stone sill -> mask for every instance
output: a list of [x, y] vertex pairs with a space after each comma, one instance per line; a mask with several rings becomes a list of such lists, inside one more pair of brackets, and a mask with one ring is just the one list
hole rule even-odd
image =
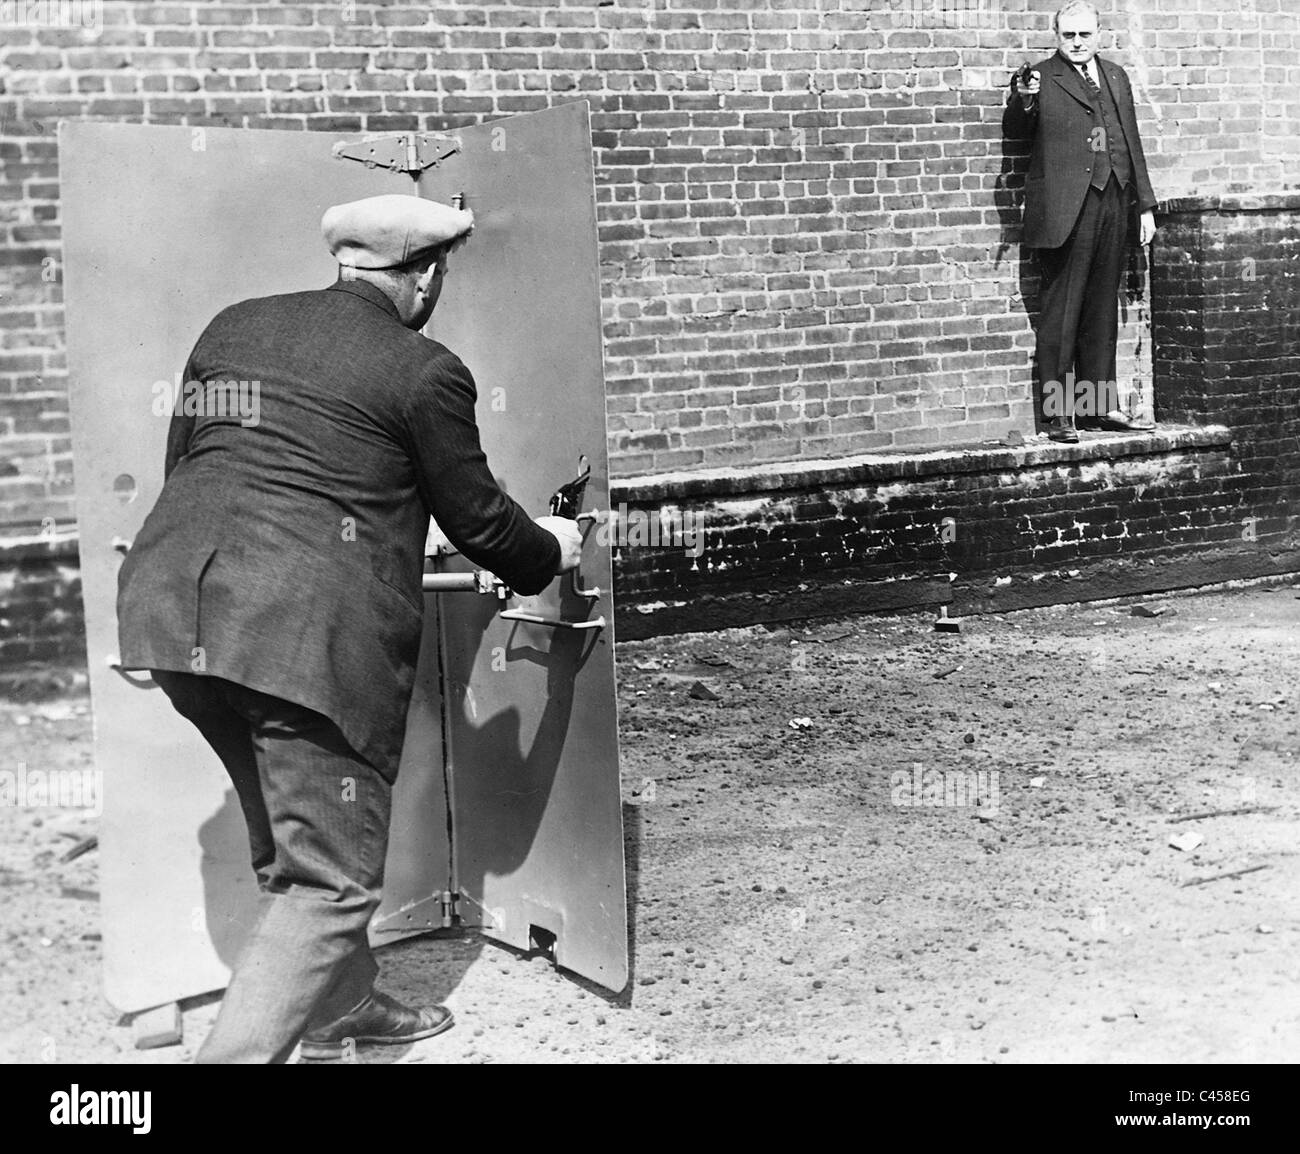
[[1214, 195], [1179, 197], [1159, 202], [1156, 211], [1161, 214], [1227, 213], [1287, 210], [1300, 210], [1300, 192], [1218, 194]]
[[[1232, 441], [1232, 430], [1222, 425], [1194, 426], [1164, 425], [1151, 433], [1083, 433], [1079, 443], [1071, 445], [1054, 442], [1040, 434], [1015, 447], [997, 443], [966, 448], [892, 454], [870, 453], [847, 457], [664, 473], [611, 481], [611, 502], [635, 504], [815, 488], [828, 485], [860, 485], [925, 477], [1003, 471], [1228, 446]], [[0, 537], [0, 563], [52, 557], [76, 559], [78, 546], [78, 532], [64, 529], [53, 536], [39, 535]]]
[[1232, 431], [1223, 425], [1193, 426], [1165, 425], [1150, 433], [1083, 433], [1078, 444], [1059, 444], [1040, 434], [1013, 448], [1000, 442], [972, 448], [891, 454], [869, 453], [848, 457], [806, 461], [765, 463], [741, 468], [729, 467], [658, 474], [616, 480], [611, 482], [611, 501], [640, 504], [689, 498], [716, 497], [813, 488], [829, 485], [859, 485], [924, 477], [1002, 471], [1227, 446], [1232, 442]]

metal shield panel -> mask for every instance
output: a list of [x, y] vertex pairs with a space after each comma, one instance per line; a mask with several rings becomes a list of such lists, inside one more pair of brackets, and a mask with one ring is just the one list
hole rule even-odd
[[[130, 681], [107, 664], [117, 650], [115, 600], [120, 541], [131, 541], [160, 491], [168, 419], [152, 412], [154, 382], [174, 380], [203, 327], [222, 307], [244, 298], [328, 285], [337, 271], [319, 235], [319, 218], [330, 204], [371, 195], [412, 190], [410, 177], [331, 158], [334, 137], [326, 134], [72, 123], [61, 126], [60, 151], [72, 417], [83, 589], [98, 766], [105, 778], [101, 860], [106, 994], [114, 1005], [129, 1012], [222, 987], [248, 929], [256, 895], [242, 816], [223, 768], [192, 726], [175, 714], [159, 688]], [[420, 901], [449, 885], [450, 851], [443, 786], [437, 674], [425, 662], [394, 802], [389, 882], [376, 927], [423, 929], [428, 922]]]
[[[581, 574], [583, 585], [600, 589], [599, 599], [582, 598], [566, 576], [536, 598], [517, 598], [513, 604], [538, 616], [576, 622], [604, 616], [604, 628], [580, 631], [501, 619], [487, 597], [443, 603], [447, 752], [452, 803], [454, 864], [462, 917], [494, 938], [527, 949], [535, 926], [554, 935], [555, 962], [615, 991], [627, 981], [627, 934], [613, 649], [610, 548], [589, 524]], [[478, 420], [489, 461], [504, 487], [534, 515], [545, 513], [549, 494], [576, 475], [581, 454], [593, 467], [584, 509], [609, 510], [609, 498], [593, 175], [587, 104], [577, 103], [458, 131], [463, 150], [421, 178], [421, 194], [445, 201], [462, 192], [477, 221], [474, 236], [452, 259], [432, 331], [465, 361], [478, 383]]]

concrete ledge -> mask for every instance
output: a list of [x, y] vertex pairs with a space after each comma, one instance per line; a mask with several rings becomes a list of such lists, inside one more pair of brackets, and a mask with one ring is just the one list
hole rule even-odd
[[50, 534], [26, 534], [4, 537], [0, 537], [0, 566], [36, 559], [67, 559], [76, 560], [78, 556], [78, 533], [74, 528]]
[[745, 495], [786, 490], [808, 489], [826, 485], [857, 485], [934, 476], [1016, 470], [1021, 468], [1158, 454], [1185, 449], [1223, 447], [1232, 444], [1232, 431], [1223, 425], [1194, 426], [1165, 425], [1150, 433], [1084, 433], [1078, 444], [1060, 444], [1040, 435], [1017, 447], [1002, 443], [968, 448], [901, 454], [868, 453], [850, 457], [658, 474], [611, 481], [611, 503], [642, 504], [701, 497]]
[[1269, 193], [1243, 193], [1171, 198], [1158, 203], [1156, 211], [1160, 214], [1201, 213], [1215, 212], [1224, 213], [1300, 210], [1300, 191]]

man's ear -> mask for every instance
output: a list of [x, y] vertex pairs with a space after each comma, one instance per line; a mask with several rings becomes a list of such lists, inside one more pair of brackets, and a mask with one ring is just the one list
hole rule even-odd
[[421, 296], [427, 295], [431, 290], [432, 281], [437, 274], [438, 268], [438, 261], [431, 262], [425, 270], [417, 277], [416, 286], [417, 293]]

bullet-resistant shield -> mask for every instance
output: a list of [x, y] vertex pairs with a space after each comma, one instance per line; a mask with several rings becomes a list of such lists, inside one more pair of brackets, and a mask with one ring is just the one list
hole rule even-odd
[[[586, 104], [576, 104], [450, 133], [361, 142], [312, 133], [68, 123], [60, 134], [71, 410], [97, 766], [104, 774], [101, 862], [106, 992], [116, 1007], [133, 1012], [222, 987], [250, 924], [256, 896], [242, 816], [229, 781], [212, 752], [146, 676], [116, 669], [116, 568], [160, 490], [168, 420], [159, 402], [210, 317], [235, 300], [328, 285], [336, 272], [319, 234], [320, 216], [329, 204], [401, 191], [446, 200], [462, 193], [477, 216], [475, 235], [455, 256], [432, 329], [476, 374], [483, 445], [503, 486], [536, 516], [585, 454], [593, 468], [586, 509], [606, 508], [608, 494], [593, 192]], [[420, 666], [394, 802], [384, 901], [371, 927], [378, 943], [442, 926], [457, 918], [515, 946], [553, 940], [556, 963], [616, 990], [626, 982], [626, 919], [619, 795], [609, 551], [589, 523], [581, 577], [556, 582], [540, 597], [502, 602], [489, 593], [428, 593]], [[462, 557], [431, 561], [430, 571], [466, 570]]]

